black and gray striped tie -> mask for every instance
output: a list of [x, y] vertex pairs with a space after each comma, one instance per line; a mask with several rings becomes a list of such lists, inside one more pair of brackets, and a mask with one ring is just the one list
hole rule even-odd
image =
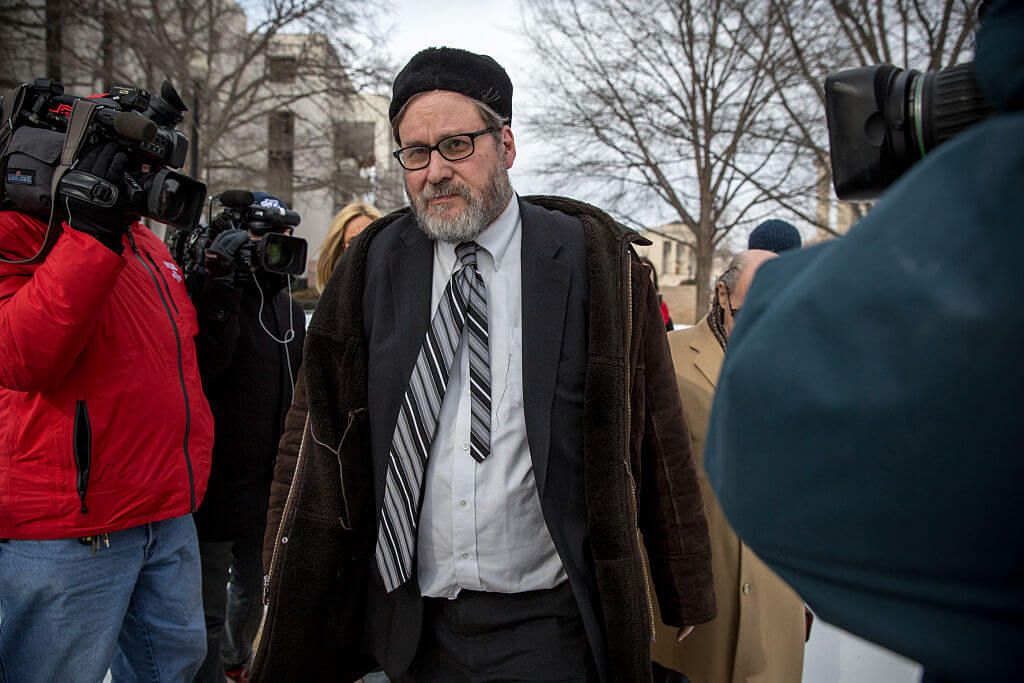
[[455, 250], [462, 267], [451, 276], [420, 350], [402, 402], [390, 450], [384, 498], [375, 551], [377, 565], [388, 593], [410, 580], [422, 489], [429, 452], [459, 340], [468, 322], [469, 376], [472, 412], [470, 450], [472, 456], [480, 463], [488, 456], [490, 447], [490, 380], [488, 334], [485, 284], [476, 267], [477, 243], [460, 243]]

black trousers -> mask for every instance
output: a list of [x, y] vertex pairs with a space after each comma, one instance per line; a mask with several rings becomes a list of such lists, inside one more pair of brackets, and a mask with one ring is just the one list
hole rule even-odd
[[225, 666], [245, 665], [251, 657], [253, 643], [263, 614], [262, 597], [262, 539], [253, 538], [222, 542], [199, 541], [202, 568], [202, 593], [207, 634], [207, 655], [195, 678], [195, 683], [222, 683], [225, 679]]
[[567, 583], [553, 589], [513, 594], [461, 591], [455, 600], [425, 598], [424, 624], [419, 647], [407, 673], [396, 680], [402, 683], [445, 682], [552, 681], [590, 682], [599, 680], [578, 607], [570, 587]]

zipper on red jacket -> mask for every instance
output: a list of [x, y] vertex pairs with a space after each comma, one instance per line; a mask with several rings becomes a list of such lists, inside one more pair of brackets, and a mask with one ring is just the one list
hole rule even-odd
[[180, 314], [166, 280], [152, 256], [147, 251], [146, 257], [153, 266], [155, 272], [159, 275], [160, 279], [163, 283], [168, 298], [176, 314]]
[[153, 281], [172, 326], [177, 346], [177, 356], [178, 372], [185, 403], [185, 415], [186, 419], [183, 450], [187, 468], [190, 487], [190, 512], [196, 512], [196, 499], [193, 470], [188, 449], [190, 426], [190, 406], [188, 393], [183, 371], [182, 356], [182, 345], [179, 331], [157, 276], [141, 256], [136, 246], [131, 230], [129, 228], [127, 235], [133, 252], [138, 260], [150, 275]]
[[78, 400], [76, 404], [73, 432], [73, 454], [76, 471], [76, 489], [81, 505], [80, 511], [84, 514], [89, 513], [85, 501], [91, 467], [91, 445], [92, 435], [86, 400]]

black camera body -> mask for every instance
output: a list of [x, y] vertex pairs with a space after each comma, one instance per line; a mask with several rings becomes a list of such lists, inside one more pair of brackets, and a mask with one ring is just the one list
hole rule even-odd
[[839, 199], [849, 201], [874, 200], [895, 180], [938, 145], [992, 114], [994, 110], [979, 89], [973, 73], [973, 63], [968, 62], [937, 71], [921, 73], [884, 64], [846, 70], [830, 74], [824, 85], [834, 188]]
[[206, 252], [218, 235], [229, 229], [244, 229], [260, 239], [249, 238], [241, 248], [242, 264], [236, 264], [236, 270], [243, 274], [254, 271], [299, 276], [305, 272], [308, 247], [306, 240], [278, 232], [300, 225], [301, 217], [297, 211], [257, 204], [252, 192], [244, 190], [227, 190], [213, 200], [225, 209], [207, 224], [202, 224], [193, 230], [169, 230], [166, 240], [170, 251], [186, 276], [202, 271], [206, 258]]
[[206, 185], [173, 170], [182, 166], [188, 153], [189, 140], [174, 128], [182, 119], [186, 108], [172, 85], [164, 80], [160, 96], [130, 85], [116, 85], [103, 97], [81, 98], [64, 94], [64, 87], [50, 79], [39, 78], [24, 89], [24, 100], [13, 121], [14, 131], [6, 153], [5, 195], [24, 213], [49, 217], [53, 201], [50, 181], [57, 163], [73, 106], [77, 100], [85, 99], [97, 105], [81, 149], [112, 140], [125, 148], [129, 161], [121, 183], [114, 183], [73, 170], [65, 174], [57, 188], [60, 193], [101, 206], [110, 206], [120, 198], [142, 216], [182, 228], [188, 228], [198, 224], [206, 198]]

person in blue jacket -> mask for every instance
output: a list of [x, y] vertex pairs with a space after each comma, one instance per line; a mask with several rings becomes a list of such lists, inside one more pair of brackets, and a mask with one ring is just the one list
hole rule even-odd
[[975, 61], [977, 81], [997, 114], [946, 142], [892, 185], [875, 208], [846, 237], [817, 247], [785, 253], [760, 269], [747, 298], [723, 366], [709, 427], [705, 465], [724, 511], [741, 537], [827, 621], [922, 663], [927, 681], [1020, 681], [1020, 647], [1024, 642], [1024, 571], [1020, 559], [1024, 528], [1024, 418], [1022, 344], [1024, 336], [1024, 80], [1024, 2], [996, 0], [982, 19]]

